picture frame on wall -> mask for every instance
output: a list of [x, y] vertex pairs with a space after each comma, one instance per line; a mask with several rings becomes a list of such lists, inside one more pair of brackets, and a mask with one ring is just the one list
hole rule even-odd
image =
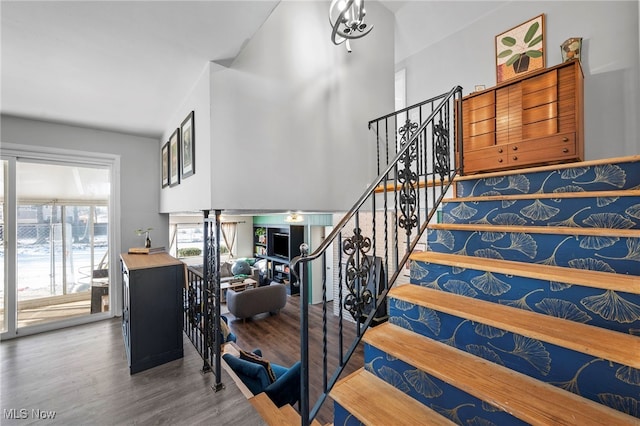
[[180, 183], [180, 172], [179, 168], [180, 162], [180, 131], [177, 127], [169, 139], [169, 186], [174, 187]]
[[191, 111], [189, 114], [181, 124], [180, 130], [181, 134], [181, 174], [182, 178], [189, 177], [195, 173], [195, 138], [194, 115], [194, 111]]
[[169, 159], [170, 155], [169, 154], [169, 142], [166, 142], [163, 146], [161, 151], [162, 177], [162, 188], [169, 186], [169, 175], [170, 177], [169, 166], [170, 161]]
[[525, 75], [536, 70], [545, 68], [545, 46], [546, 34], [545, 36], [544, 14], [541, 14], [496, 36], [495, 41], [496, 72], [497, 82], [499, 84], [505, 81]]

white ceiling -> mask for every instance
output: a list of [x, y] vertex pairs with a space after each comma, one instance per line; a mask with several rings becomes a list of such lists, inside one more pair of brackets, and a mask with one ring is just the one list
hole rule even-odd
[[[209, 61], [228, 64], [238, 55], [244, 45], [258, 30], [279, 2], [274, 0], [192, 1], [102, 1], [94, 0], [72, 1], [19, 1], [1, 0], [1, 73], [0, 112], [10, 115], [159, 138], [171, 117]], [[482, 15], [482, 4], [494, 6], [506, 2], [414, 1], [386, 0], [381, 2], [396, 15], [396, 38], [404, 41], [396, 56], [396, 61], [415, 52]], [[374, 17], [368, 15], [368, 21], [374, 24]], [[327, 21], [327, 41], [330, 29]]]
[[227, 62], [238, 54], [244, 43], [252, 37], [279, 1], [9, 1], [1, 0], [1, 53], [2, 77], [0, 112], [6, 114], [154, 137], [159, 138], [167, 122], [209, 61]]

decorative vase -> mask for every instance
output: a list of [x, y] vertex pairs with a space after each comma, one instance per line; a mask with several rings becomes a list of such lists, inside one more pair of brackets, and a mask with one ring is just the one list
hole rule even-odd
[[151, 242], [148, 231], [146, 234], [145, 243], [145, 247], [147, 248], [151, 248]]
[[561, 44], [561, 49], [562, 61], [565, 62], [574, 59], [580, 60], [581, 53], [582, 47], [582, 37], [571, 37]]

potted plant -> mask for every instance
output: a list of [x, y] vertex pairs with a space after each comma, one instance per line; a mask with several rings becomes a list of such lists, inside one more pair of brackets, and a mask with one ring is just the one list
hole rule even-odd
[[152, 228], [147, 228], [146, 230], [140, 229], [135, 230], [136, 235], [140, 236], [144, 235], [145, 237], [145, 248], [151, 248], [150, 231], [154, 229]]
[[255, 229], [255, 236], [257, 237], [258, 243], [265, 244], [266, 242], [266, 228], [262, 227], [259, 227]]

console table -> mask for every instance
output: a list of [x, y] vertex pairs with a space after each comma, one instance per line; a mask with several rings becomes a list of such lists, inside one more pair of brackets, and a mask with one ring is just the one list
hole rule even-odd
[[123, 289], [123, 303], [122, 328], [130, 375], [176, 359], [183, 357], [183, 340], [182, 289], [185, 283], [183, 263], [166, 253], [156, 254], [121, 254]]

